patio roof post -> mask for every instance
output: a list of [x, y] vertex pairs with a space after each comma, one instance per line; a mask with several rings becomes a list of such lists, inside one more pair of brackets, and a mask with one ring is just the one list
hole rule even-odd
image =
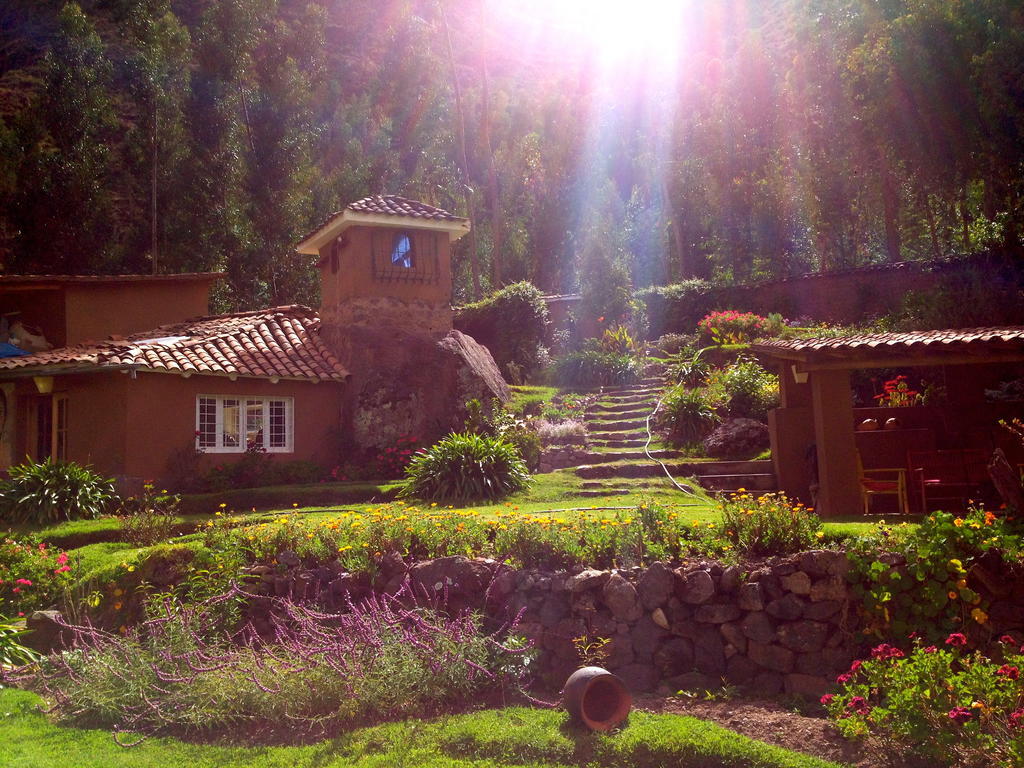
[[850, 372], [846, 370], [816, 370], [810, 374], [818, 464], [818, 477], [817, 512], [824, 517], [857, 513], [860, 508], [860, 495], [854, 427], [853, 405], [850, 386]]

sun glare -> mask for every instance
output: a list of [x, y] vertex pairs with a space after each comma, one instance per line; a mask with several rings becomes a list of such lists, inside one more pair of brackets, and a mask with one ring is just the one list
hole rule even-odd
[[499, 17], [512, 37], [525, 35], [532, 38], [534, 43], [560, 49], [568, 56], [585, 56], [605, 65], [638, 64], [662, 67], [671, 65], [677, 59], [682, 41], [687, 0], [511, 0], [491, 0], [492, 13]]

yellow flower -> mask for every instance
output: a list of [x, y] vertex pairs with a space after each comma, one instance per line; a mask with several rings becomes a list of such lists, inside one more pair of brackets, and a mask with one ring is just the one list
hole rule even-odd
[[957, 599], [957, 593], [953, 591], [950, 591], [946, 594], [948, 594], [948, 599], [953, 600]]
[[127, 568], [128, 573], [129, 572], [133, 572], [135, 570], [135, 566], [134, 565], [129, 565]]
[[119, 596], [123, 595], [123, 590], [119, 588], [116, 588], [113, 593], [115, 596]]
[[953, 524], [957, 527], [962, 527], [965, 521], [961, 518], [956, 518], [953, 520]]
[[971, 612], [971, 616], [977, 623], [982, 624], [987, 623], [988, 619], [988, 614], [979, 608], [974, 608]]
[[824, 536], [825, 535], [823, 531], [819, 531], [815, 534], [818, 539], [822, 539]]

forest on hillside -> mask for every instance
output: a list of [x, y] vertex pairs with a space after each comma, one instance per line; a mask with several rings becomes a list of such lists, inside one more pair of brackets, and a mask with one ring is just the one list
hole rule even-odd
[[297, 240], [335, 209], [368, 194], [389, 193], [419, 199], [473, 218], [474, 232], [456, 248], [456, 299], [467, 301], [513, 281], [530, 280], [546, 292], [565, 292], [611, 268], [627, 274], [636, 288], [694, 277], [739, 282], [907, 259], [938, 259], [995, 249], [1017, 252], [1024, 227], [1024, 9], [1019, 0], [717, 0], [594, 4], [626, 17], [605, 16], [605, 37], [588, 35], [596, 13], [554, 14], [561, 0], [4, 0], [0, 7], [0, 272], [101, 273], [225, 270], [230, 277], [216, 301], [222, 310], [317, 300], [312, 260], [293, 251]]

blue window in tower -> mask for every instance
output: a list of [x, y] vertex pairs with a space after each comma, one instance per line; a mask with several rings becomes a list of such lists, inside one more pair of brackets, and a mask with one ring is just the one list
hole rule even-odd
[[413, 268], [413, 261], [412, 244], [410, 236], [406, 233], [400, 233], [396, 236], [391, 256], [391, 262], [393, 266], [408, 268]]

